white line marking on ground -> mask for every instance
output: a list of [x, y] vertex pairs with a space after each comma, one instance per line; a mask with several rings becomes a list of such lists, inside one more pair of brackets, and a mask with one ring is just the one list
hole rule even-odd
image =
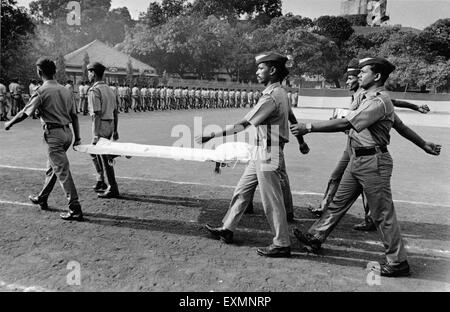
[[[405, 239], [403, 240], [406, 242], [405, 247], [408, 250], [412, 252], [422, 252], [439, 254], [445, 256], [449, 256], [450, 254], [450, 250], [436, 249], [424, 248], [420, 247], [420, 248], [413, 245], [408, 244], [407, 240]], [[366, 243], [365, 244], [373, 245], [381, 247], [383, 247], [383, 245], [381, 242], [366, 240], [362, 242]], [[333, 238], [332, 241], [339, 241], [347, 243], [354, 242], [353, 240], [338, 238]]]
[[9, 284], [5, 282], [1, 281], [0, 282], [0, 287], [3, 287], [7, 289], [8, 290], [15, 291], [17, 290], [25, 292], [52, 292], [51, 290], [38, 286], [24, 286], [16, 284]]
[[[438, 254], [445, 257], [449, 257], [450, 253], [450, 250], [436, 249], [426, 248], [422, 248], [407, 244], [405, 248], [413, 252], [422, 253], [427, 255], [431, 253]], [[0, 204], [4, 204], [24, 206], [30, 207], [35, 205], [28, 203], [23, 203], [19, 202], [11, 201], [0, 200]], [[244, 228], [237, 228], [240, 230], [246, 232], [255, 232], [263, 234], [271, 234], [270, 231], [250, 229]], [[338, 238], [333, 238], [328, 241], [338, 241], [348, 243], [358, 242], [353, 240]], [[379, 246], [382, 247], [382, 243], [380, 242], [367, 240], [365, 241], [360, 241], [366, 244]], [[294, 220], [301, 221], [314, 221], [317, 219], [296, 219]], [[198, 221], [192, 220], [187, 221], [191, 223], [195, 223]], [[362, 251], [364, 250], [356, 249], [355, 250]], [[351, 247], [345, 247], [348, 248], [353, 248]]]
[[[408, 244], [406, 244], [405, 248], [410, 251], [422, 254], [428, 256], [432, 253], [443, 257], [448, 258], [450, 254], [450, 250], [423, 248], [418, 247]], [[338, 238], [329, 238], [328, 241], [335, 242], [353, 243], [357, 242], [364, 243], [370, 245], [375, 245], [384, 248], [381, 242], [366, 240], [362, 241], [346, 239]], [[347, 250], [362, 252], [367, 253], [379, 254], [379, 252], [374, 252], [356, 248], [347, 246], [343, 247], [333, 246], [333, 248], [326, 247], [330, 249]], [[242, 228], [237, 229], [244, 232], [256, 232], [262, 234], [271, 234], [271, 231]]]
[[23, 203], [14, 201], [10, 201], [0, 200], [0, 204], [8, 204], [12, 205], [29, 206], [34, 206], [33, 204], [27, 203]]
[[0, 168], [13, 169], [27, 170], [32, 171], [46, 171], [46, 169], [38, 168], [25, 167], [19, 166], [0, 165]]
[[[141, 181], [156, 182], [163, 182], [180, 185], [186, 185], [209, 186], [220, 187], [224, 188], [233, 189], [236, 187], [235, 186], [227, 185], [214, 185], [196, 182], [185, 181], [185, 182], [180, 181], [176, 181], [161, 179], [155, 179], [136, 177], [128, 177], [116, 176], [116, 178], [121, 179]], [[394, 203], [403, 203], [416, 205], [438, 207], [443, 207], [450, 208], [450, 204], [438, 203], [432, 203], [412, 201], [402, 200], [393, 200]], [[38, 168], [33, 168], [17, 166], [0, 165], [0, 168], [15, 169], [37, 171], [46, 171], [46, 169]], [[292, 194], [297, 195], [304, 195], [317, 196], [321, 197], [324, 195], [321, 193], [301, 191], [292, 191]]]

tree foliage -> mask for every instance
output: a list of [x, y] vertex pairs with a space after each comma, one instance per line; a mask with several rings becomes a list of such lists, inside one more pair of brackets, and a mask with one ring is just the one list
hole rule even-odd
[[290, 13], [281, 15], [281, 0], [163, 0], [150, 2], [146, 11], [141, 13], [138, 20], [134, 21], [126, 7], [111, 9], [111, 0], [81, 0], [81, 25], [68, 25], [67, 20], [67, 0], [35, 0], [30, 5], [30, 14], [17, 7], [15, 0], [2, 0], [2, 48], [1, 69], [9, 75], [33, 75], [35, 58], [41, 55], [48, 55], [58, 61], [59, 67], [63, 68], [63, 55], [97, 39], [117, 48], [157, 68], [159, 72], [166, 72], [168, 76], [175, 74], [185, 77], [193, 75], [201, 79], [213, 79], [217, 74], [227, 73], [236, 81], [255, 81], [254, 55], [264, 51], [273, 50], [293, 56], [293, 65], [290, 78], [306, 75], [319, 75], [339, 87], [348, 62], [353, 58], [376, 56], [386, 57], [396, 65], [397, 69], [391, 76], [390, 85], [399, 88], [432, 88], [439, 90], [449, 87], [450, 29], [450, 19], [440, 19], [422, 31], [408, 31], [400, 26], [378, 28], [366, 33], [355, 34], [352, 25], [362, 25], [361, 16], [323, 16], [314, 20]]
[[34, 51], [32, 40], [35, 31], [35, 27], [30, 17], [25, 10], [17, 6], [17, 2], [13, 0], [1, 0], [1, 63], [0, 68], [2, 75], [8, 78], [27, 76], [33, 76], [35, 70], [34, 66], [29, 66], [36, 61], [36, 55]]
[[349, 39], [354, 32], [351, 24], [348, 20], [343, 17], [329, 16], [322, 16], [317, 19], [314, 22], [315, 27], [314, 32], [321, 35], [326, 37], [335, 42], [338, 46], [342, 46], [343, 43]]

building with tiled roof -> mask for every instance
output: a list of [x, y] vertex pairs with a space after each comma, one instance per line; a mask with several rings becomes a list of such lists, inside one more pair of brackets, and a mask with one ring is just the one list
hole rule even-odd
[[130, 61], [133, 72], [133, 77], [158, 77], [156, 69], [134, 58], [129, 55], [109, 46], [98, 40], [94, 40], [94, 41], [64, 56], [66, 71], [66, 75], [76, 82], [82, 79], [83, 75], [83, 70], [84, 60], [87, 54], [89, 58], [89, 62], [100, 62], [106, 67], [105, 78], [108, 81], [112, 81], [119, 82], [125, 80], [128, 74], [128, 68]]

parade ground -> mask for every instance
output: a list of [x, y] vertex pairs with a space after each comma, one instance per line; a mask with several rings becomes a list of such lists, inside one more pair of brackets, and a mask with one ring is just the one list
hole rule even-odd
[[[94, 169], [89, 155], [69, 150], [68, 155], [86, 221], [81, 223], [61, 221], [59, 214], [66, 209], [66, 200], [58, 183], [49, 200], [50, 211], [42, 211], [28, 201], [28, 195], [38, 192], [44, 181], [46, 157], [39, 120], [28, 119], [5, 132], [3, 122], [0, 127], [0, 291], [151, 291], [254, 292], [353, 291], [450, 291], [450, 156], [449, 115], [427, 115], [427, 124], [412, 122], [424, 116], [418, 113], [404, 112], [406, 125], [411, 120], [412, 128], [427, 141], [442, 144], [442, 152], [438, 157], [427, 154], [392, 130], [390, 151], [394, 160], [392, 191], [397, 215], [408, 250], [411, 276], [402, 278], [382, 278], [371, 276], [366, 268], [370, 261], [383, 261], [383, 247], [376, 232], [360, 232], [353, 230], [353, 225], [363, 220], [362, 204], [359, 199], [334, 230], [318, 255], [304, 251], [291, 233], [293, 257], [276, 259], [260, 257], [255, 249], [271, 244], [272, 236], [262, 209], [259, 193], [255, 197], [255, 214], [243, 216], [235, 235], [235, 244], [226, 245], [212, 238], [204, 228], [204, 223], [219, 225], [228, 207], [234, 188], [245, 167], [239, 164], [222, 169], [221, 174], [214, 174], [214, 164], [151, 158], [116, 159], [115, 169], [122, 198], [100, 200], [91, 188], [95, 183]], [[287, 168], [294, 198], [295, 220], [289, 227], [307, 230], [315, 219], [306, 208], [318, 206], [330, 174], [344, 149], [346, 138], [343, 133], [329, 134], [312, 133], [305, 137], [312, 151], [307, 155], [301, 155], [294, 137], [285, 149]], [[239, 120], [248, 112], [249, 108], [128, 113], [119, 115], [119, 142], [170, 146], [180, 138], [170, 136], [175, 126], [184, 125], [191, 129], [193, 142], [194, 117], [202, 117], [202, 125], [229, 125]], [[91, 137], [91, 120], [89, 116], [79, 116], [83, 144], [89, 144]], [[329, 112], [303, 114], [297, 109], [296, 114], [301, 121], [328, 118]]]

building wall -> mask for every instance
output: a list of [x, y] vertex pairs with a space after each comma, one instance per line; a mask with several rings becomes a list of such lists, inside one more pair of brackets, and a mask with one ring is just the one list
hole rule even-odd
[[341, 3], [341, 15], [348, 15], [363, 14], [367, 14], [367, 5], [369, 0], [343, 0]]

